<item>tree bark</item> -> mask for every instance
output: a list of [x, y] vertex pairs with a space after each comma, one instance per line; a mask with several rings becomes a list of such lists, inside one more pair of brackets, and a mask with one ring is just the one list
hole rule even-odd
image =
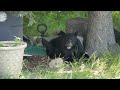
[[112, 45], [116, 44], [114, 33], [113, 27], [112, 16], [111, 11], [89, 11], [88, 14], [89, 15], [88, 18], [89, 18], [88, 23], [88, 31], [86, 44], [85, 48], [86, 52], [90, 55], [94, 53], [95, 52], [96, 52], [96, 56], [98, 56], [102, 54], [107, 51], [108, 51], [109, 47]]

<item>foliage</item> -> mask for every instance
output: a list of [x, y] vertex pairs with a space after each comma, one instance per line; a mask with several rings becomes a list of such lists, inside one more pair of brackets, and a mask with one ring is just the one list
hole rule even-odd
[[[36, 28], [37, 30], [37, 25], [43, 23], [45, 23], [48, 27], [48, 32], [47, 30], [48, 35], [51, 35], [61, 30], [65, 31], [66, 26], [65, 25], [66, 21], [71, 18], [78, 17], [82, 17], [87, 18], [88, 16], [87, 11], [8, 11], [14, 15], [22, 16], [24, 21], [24, 33], [28, 36], [37, 36], [41, 35], [37, 32]], [[113, 18], [113, 22], [114, 26], [116, 29], [120, 29], [120, 12], [118, 11], [113, 11], [112, 14]]]
[[120, 11], [113, 11], [112, 13], [113, 19], [113, 23], [114, 27], [118, 30], [120, 30]]
[[2, 44], [0, 44], [0, 47], [4, 47], [4, 45]]
[[[29, 12], [23, 13], [23, 11], [19, 12], [24, 14], [22, 15], [25, 16], [24, 19], [24, 33], [29, 36], [37, 36], [41, 35], [37, 32], [36, 28], [37, 30], [37, 25], [41, 23], [45, 23], [48, 27], [48, 32], [47, 30], [48, 35], [51, 35], [61, 30], [65, 31], [66, 26], [65, 25], [67, 20], [71, 18], [80, 17], [87, 18], [88, 16], [88, 15], [87, 11], [32, 11], [31, 15], [26, 15], [29, 13], [31, 12]], [[112, 12], [113, 20], [113, 24], [115, 28], [119, 30], [120, 28], [120, 11], [114, 11]], [[32, 17], [32, 19], [28, 19], [31, 17]]]
[[[17, 46], [22, 45], [22, 39], [18, 37], [14, 36], [15, 37], [14, 41], [16, 42], [14, 43], [13, 43], [12, 47], [13, 47]], [[0, 47], [10, 47], [8, 45], [0, 44]]]
[[47, 31], [48, 35], [51, 35], [55, 33], [55, 32], [59, 32], [61, 30], [65, 31], [66, 26], [65, 24], [68, 19], [76, 17], [87, 17], [87, 15], [86, 11], [33, 11], [33, 15], [34, 13], [36, 23], [31, 26], [28, 27], [27, 25], [28, 21], [27, 23], [28, 20], [25, 16], [24, 19], [24, 31], [27, 36], [37, 36], [41, 35], [37, 32], [37, 25], [43, 23], [47, 25], [48, 29]]
[[15, 16], [19, 16], [23, 17], [21, 18], [26, 17], [28, 21], [27, 25], [28, 27], [34, 25], [32, 24], [36, 23], [35, 18], [34, 20], [35, 17], [33, 13], [33, 11], [7, 11], [10, 13]]
[[26, 16], [27, 19], [29, 20], [28, 27], [34, 25], [32, 24], [36, 23], [35, 18], [34, 20], [35, 17], [32, 11], [24, 12], [25, 11], [20, 11], [19, 14], [20, 15], [23, 17]]
[[[52, 35], [52, 34], [61, 30], [65, 31], [65, 23], [68, 19], [76, 17], [86, 17], [84, 18], [88, 17], [87, 11], [7, 11], [9, 12], [13, 14], [13, 15], [22, 16], [24, 21], [24, 33], [28, 36], [36, 36], [41, 35], [37, 32], [36, 28], [37, 30], [37, 25], [41, 23], [45, 23], [48, 27], [48, 32], [47, 30], [48, 35]], [[119, 30], [120, 28], [120, 11], [112, 11], [113, 20], [113, 24], [115, 28]]]
[[15, 44], [13, 46], [23, 45], [22, 44], [22, 39], [18, 37], [15, 36], [15, 40], [14, 38]]

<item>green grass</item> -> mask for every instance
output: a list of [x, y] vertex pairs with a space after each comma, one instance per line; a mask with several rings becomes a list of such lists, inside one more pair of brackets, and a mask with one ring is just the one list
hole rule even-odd
[[21, 74], [19, 79], [70, 79], [71, 78], [72, 80], [71, 73], [68, 73], [64, 71], [68, 69], [66, 68], [70, 67], [66, 64], [65, 64], [59, 68], [52, 68], [52, 69], [47, 66], [41, 65], [40, 65], [36, 67], [32, 70], [27, 69], [27, 68], [23, 70]]
[[58, 68], [55, 68], [51, 69], [46, 66], [43, 69], [43, 66], [41, 65], [38, 66], [31, 71], [27, 69], [24, 69], [21, 74], [19, 78], [20, 79], [113, 79], [120, 78], [120, 54], [117, 56], [113, 56], [110, 54], [106, 54], [104, 55], [100, 58], [95, 59], [95, 56], [94, 55], [89, 59], [87, 63], [83, 63], [82, 61], [76, 62], [75, 61], [72, 65], [72, 70], [68, 72], [67, 71], [69, 67], [69, 65], [68, 64], [64, 64], [64, 65]]

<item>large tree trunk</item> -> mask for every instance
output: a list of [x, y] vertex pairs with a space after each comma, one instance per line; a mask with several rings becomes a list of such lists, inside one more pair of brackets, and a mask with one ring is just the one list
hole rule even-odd
[[111, 11], [90, 11], [88, 12], [89, 14], [88, 27], [88, 31], [86, 45], [86, 53], [87, 51], [89, 55], [94, 54], [92, 53], [96, 52], [96, 56], [98, 56], [102, 54], [107, 51], [108, 51], [109, 47], [112, 45], [116, 44], [114, 33], [113, 29], [113, 25]]

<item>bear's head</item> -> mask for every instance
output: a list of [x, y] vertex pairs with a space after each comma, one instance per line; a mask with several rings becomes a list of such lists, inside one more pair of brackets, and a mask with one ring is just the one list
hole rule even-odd
[[76, 44], [78, 39], [77, 38], [77, 32], [73, 33], [65, 33], [62, 31], [61, 31], [57, 34], [63, 39], [62, 42], [65, 48], [69, 50], [69, 49], [73, 48]]

